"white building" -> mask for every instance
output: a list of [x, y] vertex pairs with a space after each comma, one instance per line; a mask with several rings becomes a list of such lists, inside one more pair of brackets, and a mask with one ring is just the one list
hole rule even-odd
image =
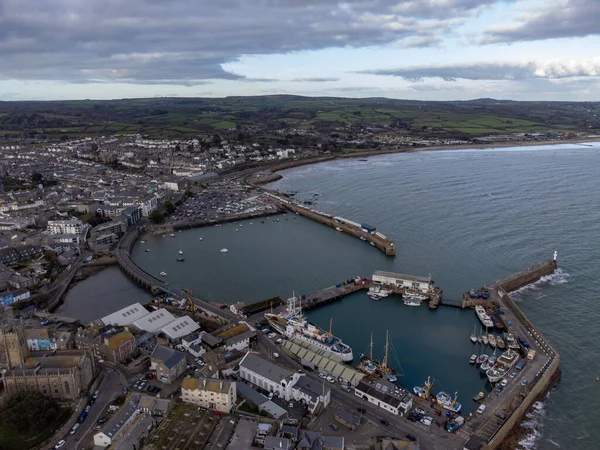
[[355, 395], [387, 411], [397, 415], [404, 415], [410, 410], [413, 404], [412, 397], [408, 392], [400, 388], [396, 385], [384, 379], [379, 379], [363, 378], [355, 388]]
[[117, 441], [125, 430], [133, 423], [140, 412], [138, 408], [139, 400], [137, 396], [132, 396], [129, 402], [121, 407], [117, 411], [98, 433], [94, 434], [94, 445], [104, 448], [109, 446]]
[[200, 327], [194, 320], [187, 316], [177, 318], [160, 329], [168, 338], [172, 340], [176, 340], [188, 335], [198, 330]]
[[149, 313], [131, 323], [133, 326], [142, 331], [153, 332], [157, 331], [175, 320], [175, 316], [165, 309], [162, 308], [150, 313]]
[[54, 220], [48, 221], [47, 229], [49, 233], [54, 235], [59, 234], [72, 234], [81, 235], [84, 226], [82, 221], [74, 218], [69, 220]]
[[147, 198], [143, 200], [140, 204], [142, 211], [142, 215], [147, 218], [149, 214], [157, 208], [158, 204], [158, 199], [156, 196], [152, 195]]
[[434, 282], [431, 278], [401, 274], [383, 271], [375, 271], [372, 277], [373, 283], [387, 286], [395, 288], [401, 288], [415, 290], [419, 291], [425, 294], [430, 292], [433, 288]]
[[181, 387], [182, 397], [183, 402], [189, 403], [212, 410], [216, 410], [225, 413], [229, 413], [237, 400], [236, 383], [218, 379], [202, 378], [199, 379], [188, 377], [183, 380]]
[[13, 231], [17, 230], [24, 229], [30, 226], [35, 226], [36, 223], [34, 218], [12, 217], [6, 216], [2, 216], [0, 219], [0, 231]]
[[239, 314], [239, 310], [245, 306], [245, 303], [243, 302], [238, 302], [231, 305], [230, 306], [230, 311], [235, 314]]
[[321, 404], [324, 408], [329, 404], [330, 398], [330, 389], [324, 385], [324, 381], [318, 382], [308, 378], [303, 374], [291, 371], [275, 364], [253, 353], [248, 352], [239, 364], [240, 368], [240, 377], [288, 401], [293, 400], [305, 402], [312, 413]]
[[135, 303], [131, 305], [115, 312], [102, 318], [101, 321], [104, 325], [114, 325], [123, 326], [128, 325], [141, 318], [148, 315], [148, 311], [139, 303]]

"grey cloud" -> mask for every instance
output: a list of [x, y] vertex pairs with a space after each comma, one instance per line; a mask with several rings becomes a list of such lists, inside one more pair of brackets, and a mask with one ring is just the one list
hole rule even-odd
[[304, 78], [297, 78], [290, 81], [299, 82], [315, 82], [317, 83], [322, 82], [335, 82], [340, 81], [340, 78], [328, 77], [308, 77]]
[[437, 65], [414, 67], [383, 69], [360, 72], [370, 74], [396, 76], [412, 82], [421, 81], [426, 78], [441, 78], [447, 81], [453, 81], [457, 79], [480, 80], [514, 80], [538, 78], [554, 79], [580, 77], [600, 77], [600, 60], [589, 60], [591, 61], [567, 62], [556, 62], [544, 63], [536, 62], [514, 63], [478, 63], [458, 65]]
[[540, 40], [570, 37], [584, 37], [592, 35], [600, 35], [600, 2], [596, 0], [567, 0], [566, 4], [562, 2], [556, 2], [542, 12], [512, 25], [492, 27], [486, 30], [486, 34], [481, 43], [493, 43]]
[[76, 82], [127, 82], [199, 84], [199, 80], [244, 78], [224, 70], [222, 64], [237, 60], [241, 55], [283, 53], [332, 47], [359, 47], [412, 41], [418, 44], [430, 42], [451, 31], [461, 19], [498, 0], [348, 0], [344, 2], [336, 0], [183, 0], [168, 2], [153, 0], [105, 0], [101, 2], [73, 0], [0, 0], [0, 79], [37, 79]]

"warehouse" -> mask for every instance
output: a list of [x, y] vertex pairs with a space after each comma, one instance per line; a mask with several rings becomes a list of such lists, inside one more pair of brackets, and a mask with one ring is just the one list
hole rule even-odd
[[172, 340], [176, 340], [189, 335], [197, 330], [201, 327], [193, 320], [187, 316], [182, 316], [184, 317], [179, 317], [174, 320], [166, 325], [161, 330], [168, 338]]
[[141, 318], [148, 315], [148, 311], [140, 303], [136, 303], [115, 312], [102, 318], [101, 321], [104, 325], [112, 325], [123, 326], [128, 325]]
[[164, 327], [175, 320], [175, 318], [170, 312], [162, 308], [155, 311], [144, 316], [132, 323], [133, 326], [142, 331], [153, 332], [157, 331]]
[[375, 271], [372, 278], [374, 284], [382, 285], [396, 289], [406, 289], [417, 290], [425, 294], [430, 292], [433, 288], [434, 282], [431, 278], [410, 275], [381, 271]]

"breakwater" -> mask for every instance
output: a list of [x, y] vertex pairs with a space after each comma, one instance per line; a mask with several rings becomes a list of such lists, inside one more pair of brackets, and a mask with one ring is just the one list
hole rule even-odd
[[389, 256], [394, 256], [396, 253], [395, 242], [379, 232], [372, 230], [366, 229], [365, 226], [340, 217], [335, 217], [328, 214], [311, 209], [271, 192], [264, 192], [270, 199], [286, 209], [315, 221], [334, 228], [338, 231], [346, 233], [359, 238], [368, 242], [373, 246], [379, 249]]

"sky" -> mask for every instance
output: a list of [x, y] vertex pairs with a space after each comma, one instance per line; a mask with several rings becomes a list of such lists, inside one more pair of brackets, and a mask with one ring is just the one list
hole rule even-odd
[[248, 95], [290, 94], [311, 96], [380, 97], [427, 100], [458, 100], [488, 97], [498, 99], [600, 101], [600, 0], [155, 0], [0, 0], [0, 101], [27, 100], [104, 99], [144, 97], [218, 97]]

